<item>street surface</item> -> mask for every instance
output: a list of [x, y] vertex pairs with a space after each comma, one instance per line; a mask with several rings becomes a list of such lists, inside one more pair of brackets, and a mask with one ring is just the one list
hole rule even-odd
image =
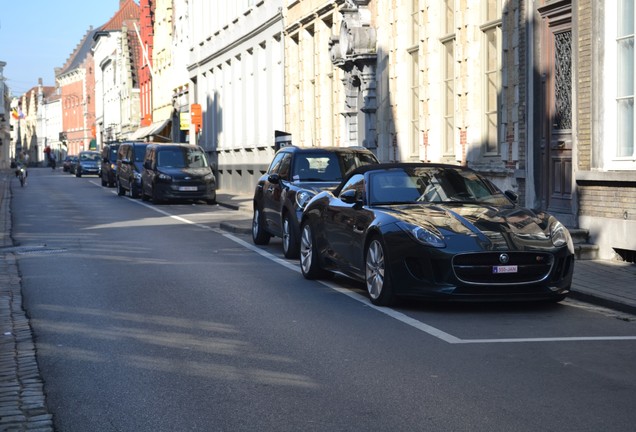
[[77, 178], [59, 170], [31, 169], [26, 188], [12, 179], [13, 236], [18, 245], [17, 258], [23, 286], [24, 305], [31, 320], [48, 403], [57, 431], [600, 431], [633, 431], [636, 424], [636, 318], [568, 300], [558, 305], [454, 305], [407, 301], [392, 309], [372, 307], [359, 284], [339, 277], [324, 282], [304, 280], [295, 261], [283, 259], [280, 241], [274, 240], [266, 247], [255, 247], [248, 236], [220, 231], [219, 222], [243, 216], [221, 206], [185, 203], [151, 204], [116, 195], [115, 189], [102, 187], [97, 176]]

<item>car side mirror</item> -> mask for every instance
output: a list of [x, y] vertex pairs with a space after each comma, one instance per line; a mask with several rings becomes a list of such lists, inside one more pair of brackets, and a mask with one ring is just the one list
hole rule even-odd
[[348, 204], [357, 204], [361, 205], [362, 204], [362, 200], [360, 199], [357, 191], [353, 189], [349, 189], [339, 195], [339, 199], [345, 203]]
[[517, 204], [518, 202], [518, 195], [514, 192], [510, 190], [506, 190], [504, 193], [506, 197], [508, 197], [513, 203]]
[[280, 178], [279, 174], [272, 174], [268, 176], [268, 182], [275, 184], [281, 183], [280, 182]]

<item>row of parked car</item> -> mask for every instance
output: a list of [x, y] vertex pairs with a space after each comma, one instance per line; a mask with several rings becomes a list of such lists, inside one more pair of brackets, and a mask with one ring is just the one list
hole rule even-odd
[[542, 211], [535, 211], [519, 206], [516, 193], [509, 191], [503, 192], [485, 177], [464, 166], [423, 163], [400, 163], [380, 164], [372, 152], [363, 148], [302, 148], [292, 146], [279, 149], [265, 174], [257, 182], [253, 202], [252, 239], [257, 246], [267, 244], [273, 236], [282, 238], [283, 253], [288, 258], [300, 258], [300, 268], [304, 278], [315, 279], [341, 274], [365, 283], [372, 304], [391, 305], [397, 297], [421, 297], [440, 300], [539, 301], [559, 301], [565, 298], [571, 287], [574, 264], [574, 246], [568, 230], [554, 216]]
[[67, 156], [62, 169], [80, 178], [84, 175], [95, 175], [101, 178], [101, 184], [105, 187], [116, 187], [119, 195], [129, 195], [134, 198], [141, 197], [144, 201], [151, 200], [155, 203], [171, 200], [202, 200], [210, 204], [216, 203], [216, 179], [204, 151], [198, 146], [185, 144], [169, 143], [156, 144], [144, 142], [129, 141], [105, 144], [101, 152], [93, 151], [82, 151], [76, 156]]

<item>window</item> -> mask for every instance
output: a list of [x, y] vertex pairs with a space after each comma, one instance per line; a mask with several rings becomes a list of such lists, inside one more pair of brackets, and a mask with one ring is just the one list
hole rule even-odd
[[455, 92], [454, 69], [454, 38], [443, 42], [443, 53], [444, 57], [443, 70], [443, 87], [444, 93], [442, 102], [443, 104], [443, 136], [442, 136], [444, 148], [443, 149], [445, 156], [454, 155], [454, 121], [455, 101], [454, 96]]
[[419, 42], [420, 37], [419, 32], [419, 0], [412, 0], [411, 5], [411, 48], [408, 50], [411, 64], [410, 69], [410, 102], [411, 124], [410, 138], [411, 144], [410, 149], [411, 157], [418, 158], [419, 154], [419, 144], [420, 128], [419, 119], [420, 115], [419, 80], [420, 73], [419, 58]]
[[411, 156], [419, 156], [419, 138], [420, 134], [419, 117], [419, 59], [419, 51], [416, 49], [410, 52], [411, 68], [411, 113]]
[[603, 44], [599, 49], [604, 49], [605, 57], [602, 65], [604, 77], [608, 77], [602, 83], [604, 96], [599, 108], [603, 121], [602, 129], [603, 133], [602, 139], [597, 144], [602, 152], [602, 158], [596, 166], [604, 170], [636, 170], [636, 153], [634, 123], [636, 116], [634, 109], [634, 90], [636, 86], [634, 43], [636, 16], [635, 0], [618, 0], [605, 3], [605, 16], [604, 25], [605, 31]]
[[454, 116], [455, 110], [455, 61], [454, 57], [455, 53], [454, 47], [455, 41], [455, 29], [454, 0], [444, 0], [442, 13], [444, 17], [442, 32], [443, 36], [441, 41], [442, 45], [442, 79], [443, 83], [442, 88], [443, 93], [442, 98], [442, 111], [443, 115], [442, 126], [442, 130], [443, 156], [454, 156], [455, 150], [455, 138], [454, 140], [455, 120]]
[[484, 152], [491, 155], [499, 153], [498, 112], [500, 97], [501, 69], [501, 13], [500, 0], [488, 0], [484, 5], [483, 17], [485, 22], [481, 27], [483, 42], [483, 87], [484, 94], [483, 101], [483, 126], [482, 140], [484, 144]]
[[634, 149], [634, 71], [634, 27], [635, 19], [634, 0], [619, 0], [618, 8], [617, 39], [617, 75], [616, 103], [617, 109], [617, 145], [615, 157], [620, 158], [632, 158], [636, 155]]
[[343, 186], [341, 190], [340, 195], [345, 192], [349, 190], [355, 190], [357, 197], [364, 199], [364, 186], [365, 188], [364, 176], [361, 174], [356, 174], [350, 178], [348, 182]]

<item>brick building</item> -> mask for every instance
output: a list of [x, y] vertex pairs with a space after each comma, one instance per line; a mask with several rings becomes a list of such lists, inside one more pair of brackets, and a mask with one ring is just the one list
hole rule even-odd
[[77, 154], [83, 150], [96, 149], [95, 130], [95, 91], [94, 64], [91, 50], [94, 35], [98, 30], [91, 27], [67, 60], [63, 67], [56, 69], [55, 74], [56, 82], [61, 91], [62, 111], [62, 141], [66, 145], [67, 154]]

